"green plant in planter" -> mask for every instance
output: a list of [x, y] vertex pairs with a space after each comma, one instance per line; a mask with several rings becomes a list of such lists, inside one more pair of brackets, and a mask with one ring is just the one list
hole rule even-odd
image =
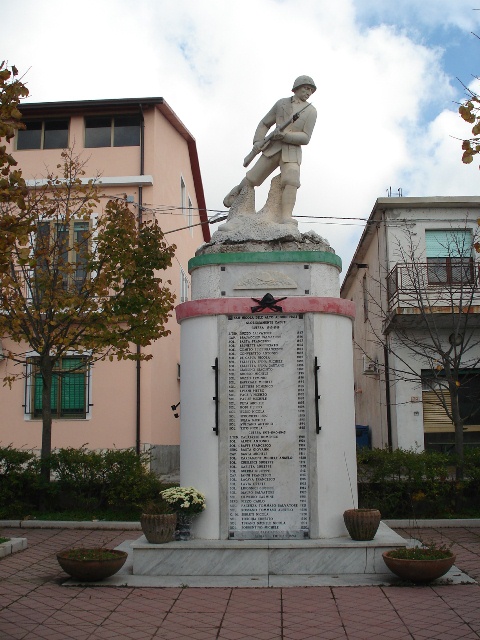
[[394, 549], [388, 553], [389, 557], [402, 559], [421, 560], [434, 560], [452, 557], [452, 552], [450, 546], [444, 545], [438, 546], [434, 541], [423, 546], [418, 546]]
[[124, 564], [128, 556], [126, 552], [118, 550], [99, 547], [100, 548], [74, 548], [65, 550], [57, 554], [57, 559], [62, 569], [73, 578], [84, 582], [98, 581], [114, 575]]
[[439, 578], [449, 571], [455, 561], [456, 556], [447, 545], [439, 545], [433, 541], [424, 545], [404, 548], [393, 549], [382, 554], [385, 564], [394, 574], [403, 579], [416, 583], [427, 583]]
[[114, 550], [103, 548], [73, 548], [65, 551], [63, 557], [69, 559], [80, 561], [97, 561], [113, 559], [118, 557]]

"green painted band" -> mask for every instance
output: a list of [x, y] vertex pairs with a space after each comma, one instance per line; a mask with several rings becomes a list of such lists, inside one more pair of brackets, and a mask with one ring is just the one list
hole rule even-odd
[[207, 254], [195, 257], [189, 260], [188, 265], [188, 269], [190, 273], [195, 269], [202, 266], [213, 265], [222, 265], [236, 263], [248, 264], [249, 263], [323, 263], [330, 264], [336, 267], [341, 271], [342, 267], [341, 257], [333, 253], [322, 251], [273, 251], [271, 252], [255, 252], [221, 253]]

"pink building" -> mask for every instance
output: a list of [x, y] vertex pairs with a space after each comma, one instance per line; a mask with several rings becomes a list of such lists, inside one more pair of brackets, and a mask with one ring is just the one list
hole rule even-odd
[[[48, 169], [53, 171], [61, 161], [61, 150], [70, 147], [86, 161], [86, 179], [101, 175], [102, 192], [109, 196], [126, 195], [132, 206], [142, 206], [144, 220], [155, 215], [169, 243], [177, 245], [175, 259], [164, 277], [171, 280], [177, 303], [189, 299], [188, 261], [201, 243], [210, 239], [203, 189], [195, 140], [162, 97], [133, 99], [22, 104], [21, 111], [28, 129], [18, 132], [12, 150], [27, 182], [43, 180]], [[53, 448], [85, 445], [90, 449], [135, 447], [139, 450], [154, 447], [154, 468], [163, 475], [176, 470], [179, 458], [179, 421], [172, 408], [180, 399], [180, 329], [173, 316], [167, 324], [172, 334], [155, 342], [150, 348], [154, 357], [147, 362], [98, 362], [86, 369], [77, 385], [81, 387], [73, 411], [58, 401], [53, 428]], [[0, 445], [40, 449], [42, 426], [35, 397], [37, 391], [31, 377], [13, 384], [12, 389], [0, 386]], [[0, 374], [2, 378], [13, 364], [0, 359]], [[3, 350], [8, 349], [8, 342], [3, 338]]]

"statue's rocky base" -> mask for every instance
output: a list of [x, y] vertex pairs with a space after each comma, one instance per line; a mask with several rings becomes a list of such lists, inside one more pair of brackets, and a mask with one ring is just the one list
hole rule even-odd
[[[219, 227], [212, 237], [211, 243], [202, 247], [196, 254], [235, 251], [259, 251], [263, 249], [255, 247], [250, 248], [243, 243], [268, 243], [269, 247], [262, 250], [288, 250], [333, 251], [327, 241], [311, 231], [303, 235], [298, 229], [298, 222], [290, 216], [286, 220], [282, 220], [281, 203], [281, 196], [282, 190], [279, 174], [272, 179], [266, 205], [259, 211], [255, 211], [255, 192], [253, 187], [245, 185], [233, 201], [228, 217], [227, 222]], [[272, 243], [279, 243], [278, 247], [272, 249]], [[234, 248], [240, 244], [244, 244], [242, 248]]]
[[[218, 253], [293, 251], [327, 252], [335, 254], [328, 241], [312, 231], [301, 233], [297, 229], [293, 229], [288, 225], [268, 223], [268, 230], [265, 221], [254, 219], [253, 217], [246, 221], [246, 217], [242, 217], [240, 226], [234, 230], [226, 232], [219, 229], [213, 234], [211, 243], [202, 244], [196, 252], [196, 256]], [[266, 240], [267, 230], [270, 239]]]

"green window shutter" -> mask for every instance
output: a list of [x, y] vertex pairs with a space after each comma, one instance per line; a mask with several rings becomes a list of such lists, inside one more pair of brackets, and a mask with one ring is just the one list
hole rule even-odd
[[[41, 374], [37, 372], [34, 377], [34, 414], [37, 415], [41, 414], [43, 404], [42, 400], [43, 382]], [[57, 410], [58, 384], [58, 376], [54, 373], [53, 375], [51, 393], [51, 405], [52, 411], [54, 414]]]
[[426, 230], [425, 234], [426, 244], [426, 258], [457, 257], [470, 257], [472, 253], [472, 234], [471, 230]]
[[36, 372], [34, 379], [34, 413], [41, 412], [42, 406], [42, 378], [40, 374]]
[[[53, 373], [51, 396], [52, 413], [58, 417], [79, 416], [85, 417], [86, 413], [86, 378], [87, 372], [84, 358], [67, 357], [58, 362], [59, 370]], [[33, 414], [37, 417], [41, 415], [42, 409], [42, 394], [43, 384], [41, 375], [37, 370], [33, 377]]]
[[[72, 415], [85, 414], [85, 370], [82, 358], [69, 358], [63, 360], [62, 365], [64, 372], [62, 375], [61, 404], [62, 414]], [[69, 373], [67, 370], [71, 370]]]
[[83, 413], [85, 405], [85, 376], [84, 372], [64, 374], [62, 384], [62, 413], [72, 414]]

